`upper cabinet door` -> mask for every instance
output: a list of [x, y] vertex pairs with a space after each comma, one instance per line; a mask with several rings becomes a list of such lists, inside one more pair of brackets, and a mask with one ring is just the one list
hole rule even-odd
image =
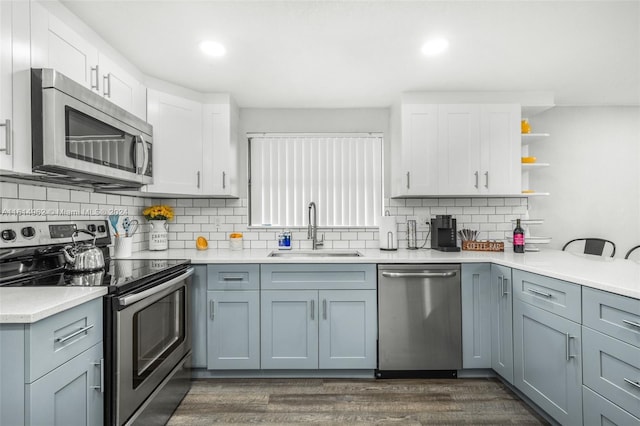
[[11, 129], [12, 113], [12, 12], [11, 14], [13, 2], [0, 2], [0, 127], [0, 159], [0, 170], [12, 170], [13, 165]]
[[118, 64], [100, 52], [98, 56], [99, 62], [99, 73], [101, 77], [100, 86], [100, 93], [105, 97], [120, 107], [129, 111], [141, 118], [146, 120], [146, 88], [136, 79], [121, 68]]
[[480, 185], [480, 107], [476, 105], [439, 105], [438, 135], [439, 193], [445, 195], [464, 195], [477, 193]]
[[32, 2], [32, 67], [37, 68], [53, 68], [77, 82], [98, 92], [99, 79], [97, 67], [98, 61], [98, 52], [95, 47], [36, 2]]
[[203, 192], [208, 195], [229, 197], [237, 196], [237, 167], [236, 163], [237, 131], [236, 123], [237, 119], [237, 113], [232, 102], [217, 104], [207, 104], [203, 106], [203, 138], [204, 174], [204, 185]]
[[202, 193], [203, 179], [202, 172], [203, 162], [202, 139], [202, 105], [197, 102], [149, 89], [148, 94], [148, 121], [153, 127], [154, 144], [153, 149], [153, 162], [154, 184], [146, 186], [148, 192], [186, 195], [191, 194], [196, 195]]
[[480, 132], [482, 151], [480, 189], [482, 193], [503, 195], [520, 194], [521, 189], [520, 128], [521, 107], [516, 104], [490, 104], [481, 106], [481, 127]]
[[402, 106], [402, 178], [403, 182], [399, 189], [399, 195], [438, 195], [438, 105], [406, 104]]

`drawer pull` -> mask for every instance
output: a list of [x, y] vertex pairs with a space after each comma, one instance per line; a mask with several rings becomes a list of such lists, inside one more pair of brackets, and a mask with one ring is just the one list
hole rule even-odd
[[215, 302], [214, 300], [210, 300], [209, 305], [210, 316], [210, 320], [212, 320], [213, 321], [215, 317], [215, 311], [214, 313], [215, 307]]
[[542, 292], [538, 290], [531, 288], [527, 288], [527, 292], [528, 291], [537, 295], [544, 296], [542, 297], [548, 298], [552, 298], [553, 295], [549, 293]]
[[223, 279], [223, 281], [242, 281], [244, 278], [241, 276], [224, 276]]
[[635, 381], [625, 378], [624, 377], [624, 381], [634, 386], [635, 387], [640, 389], [640, 382]]
[[315, 320], [315, 300], [311, 300], [311, 320]]
[[638, 323], [631, 321], [627, 320], [623, 320], [623, 323], [630, 325], [637, 328], [640, 328], [640, 323]]
[[95, 326], [92, 324], [88, 326], [80, 329], [64, 337], [60, 337], [55, 339], [55, 341], [59, 343], [63, 343], [69, 340], [78, 335], [86, 332]]
[[326, 320], [327, 318], [327, 303], [326, 299], [323, 299], [323, 319]]

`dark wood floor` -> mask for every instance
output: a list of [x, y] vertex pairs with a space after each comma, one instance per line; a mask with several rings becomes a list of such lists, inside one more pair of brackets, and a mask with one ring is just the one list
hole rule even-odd
[[517, 424], [541, 425], [547, 423], [529, 408], [514, 394], [499, 381], [494, 379], [413, 379], [391, 380], [309, 379], [208, 379], [194, 381], [192, 388], [169, 422], [170, 426], [222, 424], [300, 424], [304, 423], [333, 424], [361, 423], [367, 424], [454, 425], [463, 424], [482, 424], [486, 425]]

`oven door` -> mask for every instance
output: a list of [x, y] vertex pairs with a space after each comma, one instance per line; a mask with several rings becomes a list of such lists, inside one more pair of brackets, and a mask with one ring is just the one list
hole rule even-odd
[[190, 277], [195, 271], [190, 267], [185, 273], [144, 291], [119, 297], [117, 302], [121, 308], [116, 314], [116, 359], [117, 371], [115, 375], [116, 400], [115, 415], [116, 425], [122, 425], [140, 408], [159, 385], [191, 350], [191, 333], [189, 324], [190, 312]]
[[42, 133], [36, 131], [41, 137], [34, 137], [35, 151], [43, 154], [34, 156], [34, 168], [47, 171], [60, 169], [142, 184], [153, 183], [151, 163], [153, 137], [117, 119], [117, 108], [113, 108], [113, 116], [54, 88], [44, 88], [42, 92]]

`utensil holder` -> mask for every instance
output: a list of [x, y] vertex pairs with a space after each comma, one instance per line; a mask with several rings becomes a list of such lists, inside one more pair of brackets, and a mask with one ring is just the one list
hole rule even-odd
[[130, 257], [132, 253], [133, 237], [115, 237], [114, 257], [117, 259], [126, 258]]

